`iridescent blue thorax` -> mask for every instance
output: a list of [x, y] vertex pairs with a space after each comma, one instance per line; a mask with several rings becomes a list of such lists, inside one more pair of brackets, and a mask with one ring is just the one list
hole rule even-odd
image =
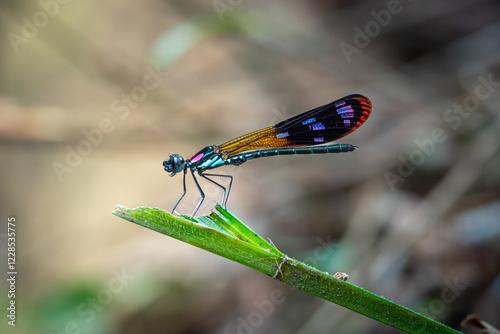
[[196, 171], [200, 172], [211, 169], [227, 164], [227, 160], [224, 158], [228, 155], [224, 155], [219, 149], [219, 146], [215, 145], [211, 146], [208, 146], [203, 149], [197, 153], [191, 158], [186, 160], [187, 166], [191, 171]]

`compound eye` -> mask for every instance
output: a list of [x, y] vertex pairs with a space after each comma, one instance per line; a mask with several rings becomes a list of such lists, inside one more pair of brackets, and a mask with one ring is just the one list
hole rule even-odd
[[183, 171], [185, 163], [183, 158], [180, 156], [176, 154], [172, 155], [171, 155], [169, 160], [171, 161], [172, 171], [175, 173]]
[[176, 173], [183, 171], [185, 166], [185, 162], [183, 158], [176, 154], [174, 154], [170, 156], [168, 160], [163, 161], [164, 170], [170, 173], [172, 173], [172, 176]]

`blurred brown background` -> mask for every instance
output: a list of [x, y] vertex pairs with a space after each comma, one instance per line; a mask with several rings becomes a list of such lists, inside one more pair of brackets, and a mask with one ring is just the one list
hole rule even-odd
[[[16, 217], [17, 243], [17, 327], [6, 325], [7, 283], [1, 280], [2, 333], [395, 333], [396, 330], [300, 291], [294, 291], [262, 274], [110, 215], [116, 205], [172, 208], [182, 191], [182, 177], [169, 178], [160, 163], [173, 152], [189, 157], [205, 146], [220, 143], [352, 93], [363, 93], [373, 101], [373, 114], [364, 126], [339, 142], [355, 144], [361, 149], [349, 154], [268, 158], [252, 161], [240, 167], [220, 170], [236, 176], [227, 208], [284, 252], [328, 272], [345, 271], [353, 283], [458, 329], [460, 321], [471, 312], [500, 327], [500, 160], [498, 153], [500, 142], [500, 5], [494, 1], [210, 1], [67, 1], [47, 0], [39, 2], [1, 2], [0, 83], [0, 190], [2, 267], [6, 269], [7, 217]], [[178, 210], [190, 214], [199, 198], [193, 183], [189, 183], [188, 196]], [[222, 194], [204, 182], [209, 198], [200, 212], [207, 213]], [[277, 303], [271, 297], [276, 290], [283, 295]]]

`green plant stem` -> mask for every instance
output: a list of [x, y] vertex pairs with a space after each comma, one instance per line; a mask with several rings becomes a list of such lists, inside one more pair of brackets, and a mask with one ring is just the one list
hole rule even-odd
[[269, 276], [293, 287], [297, 288], [391, 326], [410, 333], [461, 333], [442, 324], [356, 286], [288, 257], [282, 253], [271, 244], [262, 238], [226, 210], [219, 206], [209, 215], [190, 220], [174, 216], [160, 209], [143, 207], [132, 209], [118, 206], [113, 213], [118, 216], [132, 222], [188, 243], [239, 263], [260, 271]]

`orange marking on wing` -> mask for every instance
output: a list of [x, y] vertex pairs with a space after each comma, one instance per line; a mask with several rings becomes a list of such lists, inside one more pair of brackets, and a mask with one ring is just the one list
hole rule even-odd
[[219, 150], [227, 150], [229, 156], [230, 155], [240, 153], [244, 151], [260, 149], [267, 148], [274, 148], [287, 147], [289, 146], [289, 142], [286, 137], [277, 138], [276, 128], [272, 126], [245, 135], [234, 139], [221, 145]]

